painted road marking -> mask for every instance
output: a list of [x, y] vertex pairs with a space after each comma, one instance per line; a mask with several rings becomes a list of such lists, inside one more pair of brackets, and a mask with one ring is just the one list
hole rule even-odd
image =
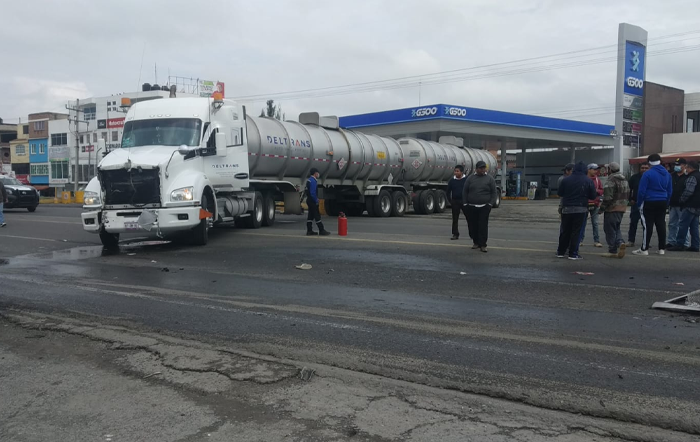
[[0, 237], [14, 238], [19, 239], [24, 239], [41, 241], [56, 242], [60, 242], [60, 241], [52, 239], [41, 238], [33, 237], [18, 236], [12, 235], [0, 235]]

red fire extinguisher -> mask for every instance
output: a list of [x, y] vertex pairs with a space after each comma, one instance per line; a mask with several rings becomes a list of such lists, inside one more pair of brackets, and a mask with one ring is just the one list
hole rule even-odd
[[347, 236], [347, 219], [346, 215], [342, 212], [340, 212], [338, 219], [338, 235], [341, 236]]

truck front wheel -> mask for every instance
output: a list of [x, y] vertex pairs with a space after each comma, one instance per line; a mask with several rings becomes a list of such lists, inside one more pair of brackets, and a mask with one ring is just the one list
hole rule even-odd
[[104, 248], [109, 250], [113, 250], [118, 249], [119, 245], [119, 234], [115, 234], [109, 233], [105, 231], [101, 231], [99, 235]]
[[[201, 219], [198, 225], [192, 229], [192, 234], [191, 239], [193, 245], [203, 246], [208, 243], [209, 218]], [[211, 204], [209, 195], [205, 193], [202, 197], [201, 205], [201, 209], [210, 212], [214, 211], [213, 204]]]

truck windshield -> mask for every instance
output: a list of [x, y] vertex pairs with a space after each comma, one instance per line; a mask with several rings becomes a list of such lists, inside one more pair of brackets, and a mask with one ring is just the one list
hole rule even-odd
[[125, 123], [122, 140], [122, 148], [130, 148], [134, 147], [155, 145], [176, 146], [184, 145], [191, 146], [198, 146], [201, 138], [201, 132], [202, 120], [193, 118], [165, 118], [163, 119], [156, 119], [129, 121]]

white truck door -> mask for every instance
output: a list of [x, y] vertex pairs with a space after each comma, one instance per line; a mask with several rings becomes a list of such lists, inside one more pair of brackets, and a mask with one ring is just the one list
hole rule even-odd
[[209, 145], [213, 145], [216, 151], [204, 158], [205, 172], [213, 184], [220, 189], [229, 189], [232, 187], [231, 191], [239, 191], [249, 186], [248, 152], [247, 147], [243, 141], [243, 130], [239, 127], [231, 127], [227, 128], [216, 129], [212, 132]]

